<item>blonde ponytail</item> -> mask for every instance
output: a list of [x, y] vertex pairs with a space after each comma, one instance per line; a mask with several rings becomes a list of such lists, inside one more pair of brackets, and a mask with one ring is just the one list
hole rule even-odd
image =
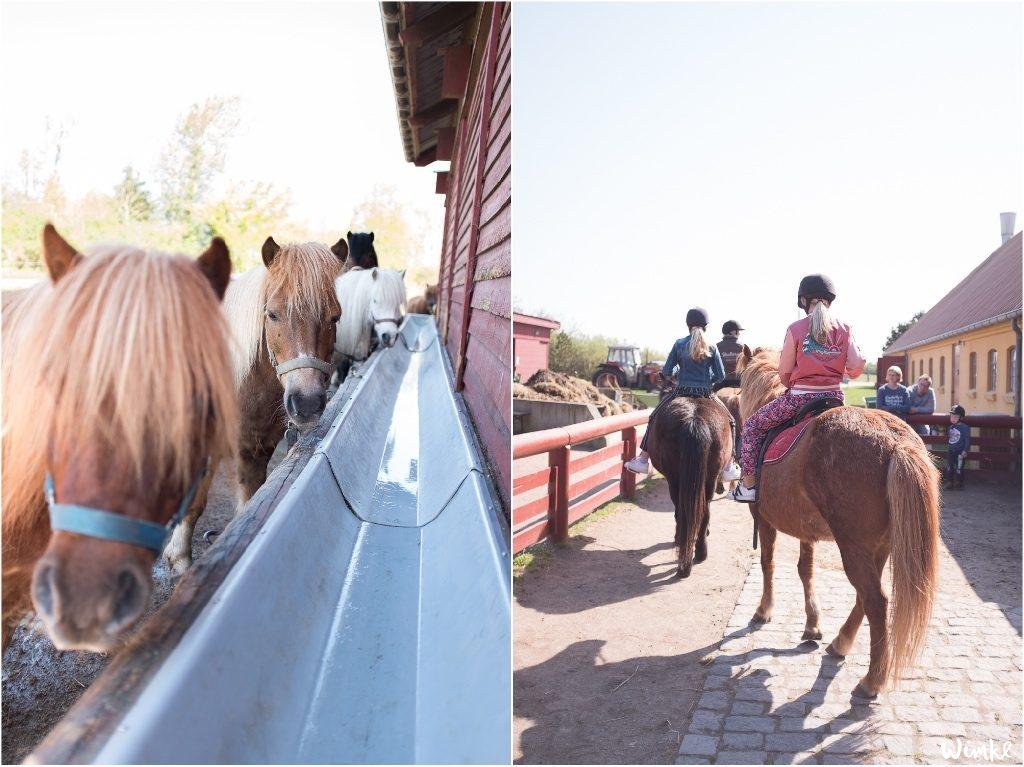
[[691, 330], [690, 339], [690, 355], [692, 360], [699, 361], [711, 356], [710, 348], [703, 329], [698, 326], [694, 326]]
[[810, 335], [816, 342], [823, 345], [827, 344], [830, 333], [838, 326], [831, 315], [828, 304], [823, 299], [812, 299], [812, 309], [810, 315]]

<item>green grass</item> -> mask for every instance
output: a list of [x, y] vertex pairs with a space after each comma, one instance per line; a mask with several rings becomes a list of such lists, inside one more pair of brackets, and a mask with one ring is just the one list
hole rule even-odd
[[859, 383], [856, 385], [851, 385], [845, 388], [844, 387], [845, 403], [849, 405], [864, 407], [865, 405], [864, 398], [867, 396], [876, 397], [877, 390], [872, 383], [863, 384]]
[[632, 389], [631, 391], [638, 401], [644, 404], [649, 408], [655, 407], [659, 401], [659, 392], [648, 392], [638, 389]]

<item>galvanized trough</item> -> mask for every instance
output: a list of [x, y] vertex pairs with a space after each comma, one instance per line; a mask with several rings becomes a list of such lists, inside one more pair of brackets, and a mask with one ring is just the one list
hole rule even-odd
[[320, 427], [303, 439], [150, 621], [29, 759], [35, 762], [168, 763], [508, 763], [510, 759], [510, 581], [508, 531], [497, 506], [469, 424], [451, 388], [451, 373], [430, 317], [409, 316], [394, 348], [375, 354], [333, 397]]

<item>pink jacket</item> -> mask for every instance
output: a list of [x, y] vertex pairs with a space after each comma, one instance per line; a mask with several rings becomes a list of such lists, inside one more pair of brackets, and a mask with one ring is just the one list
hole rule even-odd
[[826, 344], [820, 344], [809, 337], [810, 316], [793, 323], [788, 327], [780, 358], [779, 374], [783, 384], [798, 392], [806, 392], [838, 390], [844, 374], [852, 378], [861, 375], [866, 364], [855, 344], [850, 327], [841, 321], [830, 334]]

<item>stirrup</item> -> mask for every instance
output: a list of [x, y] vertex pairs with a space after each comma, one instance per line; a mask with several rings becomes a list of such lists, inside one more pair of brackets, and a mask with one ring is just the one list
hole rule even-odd
[[733, 500], [742, 503], [752, 503], [757, 501], [757, 488], [747, 488], [740, 482], [735, 489], [726, 495]]

